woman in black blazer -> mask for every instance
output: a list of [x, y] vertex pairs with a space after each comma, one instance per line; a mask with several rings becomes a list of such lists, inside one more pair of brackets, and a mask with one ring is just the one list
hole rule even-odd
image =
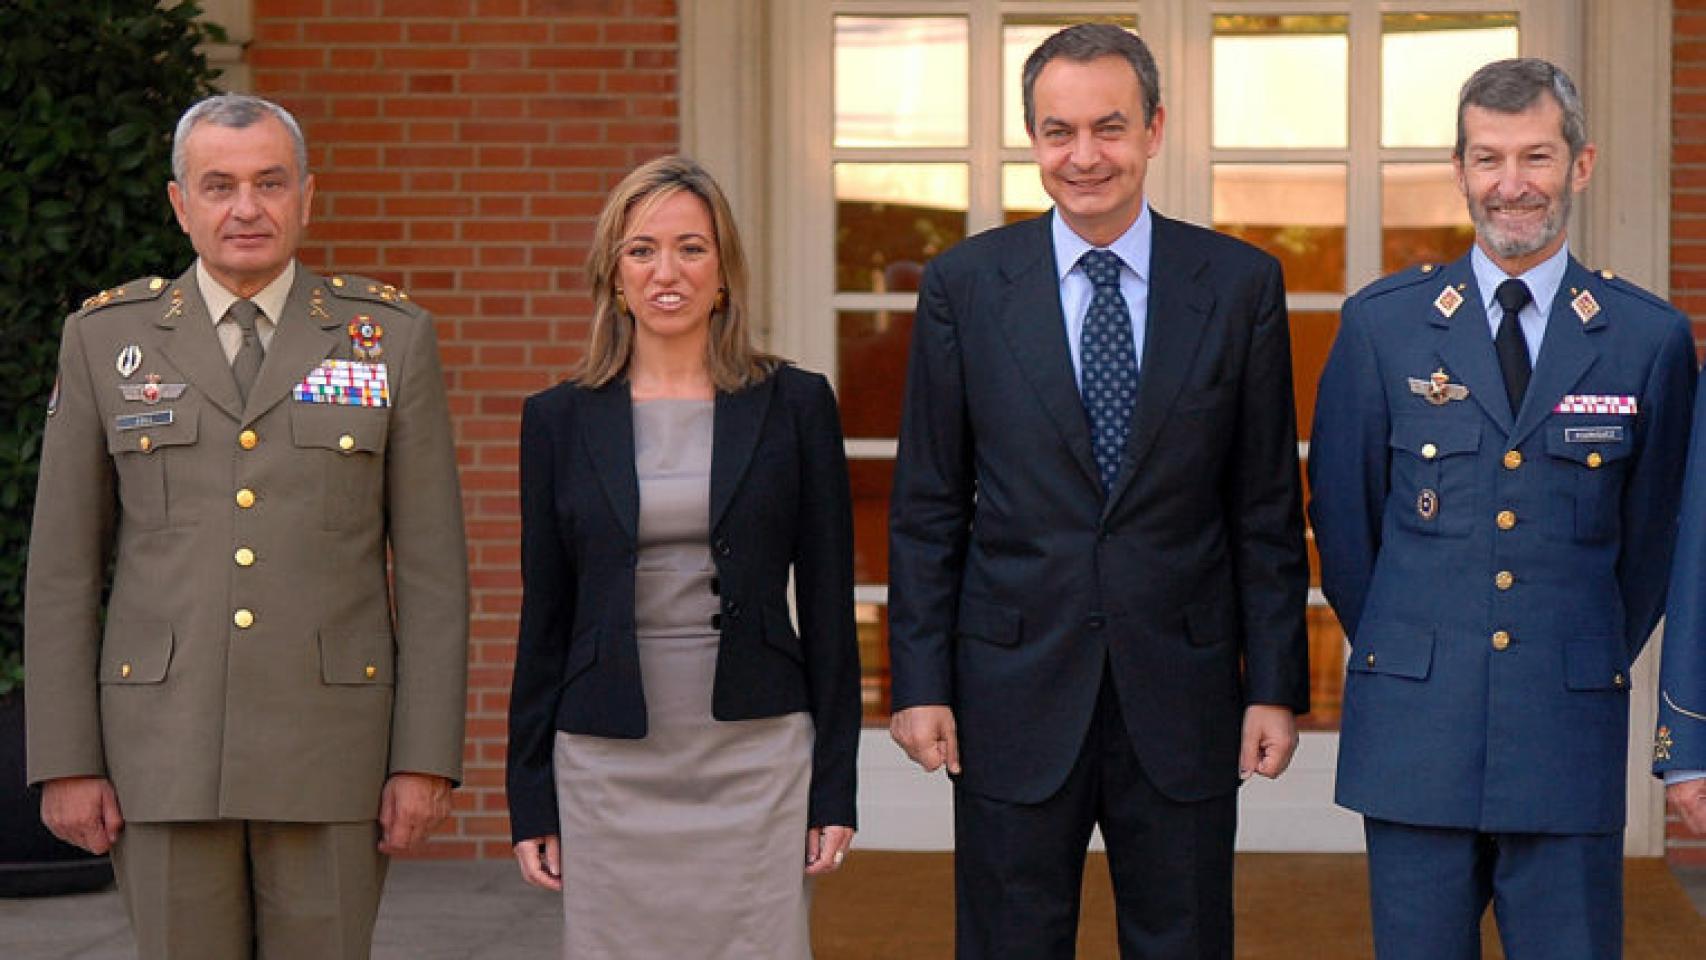
[[[855, 823], [855, 760], [861, 713], [853, 615], [850, 493], [837, 411], [828, 381], [755, 350], [746, 330], [746, 266], [727, 202], [707, 172], [688, 159], [667, 156], [639, 167], [616, 188], [599, 219], [588, 269], [595, 311], [587, 360], [576, 378], [527, 399], [521, 426], [523, 608], [511, 700], [507, 784], [516, 857], [528, 882], [565, 893], [565, 957], [808, 957], [806, 878], [837, 869], [851, 844]], [[799, 629], [788, 612], [792, 573]]]

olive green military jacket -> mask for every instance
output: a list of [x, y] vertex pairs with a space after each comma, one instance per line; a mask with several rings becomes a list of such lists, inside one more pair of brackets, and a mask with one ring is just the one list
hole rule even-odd
[[[318, 822], [374, 819], [388, 773], [410, 771], [460, 779], [466, 690], [467, 570], [455, 451], [431, 318], [395, 289], [355, 277], [321, 278], [300, 267], [259, 374], [244, 405], [191, 270], [174, 281], [143, 279], [98, 295], [65, 322], [55, 396], [50, 403], [28, 563], [25, 630], [29, 780], [103, 774], [113, 781], [123, 814], [133, 822], [233, 818]], [[109, 561], [112, 591], [102, 614], [102, 590]]]

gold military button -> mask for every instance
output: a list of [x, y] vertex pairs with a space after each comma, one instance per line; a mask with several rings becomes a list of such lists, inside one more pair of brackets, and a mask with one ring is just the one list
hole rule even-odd
[[1433, 264], [1429, 263], [1423, 263], [1420, 268], [1421, 272], [1425, 274], [1431, 273], [1435, 268]]
[[1613, 678], [1613, 682], [1614, 686], [1621, 689], [1626, 686], [1627, 681], [1622, 673], [1616, 673]]
[[1437, 456], [1438, 450], [1437, 446], [1432, 443], [1426, 443], [1420, 448], [1421, 456], [1425, 459], [1433, 459]]
[[1491, 642], [1494, 649], [1498, 651], [1504, 651], [1510, 646], [1511, 640], [1510, 634], [1506, 631], [1501, 630], [1495, 632], [1491, 638]]
[[1508, 470], [1516, 470], [1523, 464], [1523, 457], [1519, 450], [1510, 450], [1504, 454], [1502, 462], [1504, 467]]
[[162, 289], [165, 285], [166, 281], [158, 277], [150, 279], [148, 286], [150, 291], [156, 292]]
[[1603, 456], [1599, 452], [1595, 451], [1589, 453], [1585, 461], [1587, 466], [1591, 469], [1597, 469], [1603, 464]]
[[147, 435], [142, 435], [138, 441], [138, 446], [140, 450], [146, 453], [151, 451], [154, 445], [152, 439]]
[[1599, 272], [1601, 276], [1605, 281], [1613, 280], [1616, 276], [1614, 272], [1608, 269], [1604, 269]]
[[121, 678], [130, 678], [132, 671], [132, 666], [128, 661], [120, 665], [119, 671]]
[[252, 450], [257, 446], [259, 441], [258, 435], [253, 429], [245, 429], [239, 434], [238, 441], [240, 447], [245, 450]]
[[354, 449], [355, 445], [355, 440], [351, 434], [342, 434], [338, 440], [338, 446], [341, 451], [348, 452]]
[[1500, 571], [1494, 576], [1496, 588], [1502, 591], [1510, 589], [1514, 582], [1514, 576], [1509, 570]]
[[1517, 519], [1516, 514], [1510, 510], [1503, 510], [1498, 513], [1496, 517], [1496, 523], [1499, 529], [1507, 531], [1512, 529], [1516, 525]]
[[235, 495], [235, 502], [240, 508], [247, 509], [253, 506], [256, 501], [256, 495], [250, 488], [242, 488], [237, 491]]
[[241, 547], [236, 550], [234, 554], [234, 559], [237, 565], [241, 567], [248, 567], [254, 564], [256, 556], [252, 549], [245, 547]]
[[1366, 662], [1369, 667], [1373, 667], [1376, 663], [1376, 655], [1373, 653], [1369, 653], [1366, 658]]
[[233, 614], [233, 623], [240, 629], [247, 629], [252, 626], [255, 620], [254, 614], [249, 610], [245, 608], [240, 608]]
[[346, 283], [342, 277], [333, 277], [330, 281], [331, 285], [337, 288], [342, 288]]
[[377, 670], [376, 665], [369, 663], [364, 667], [364, 674], [367, 679], [374, 679], [377, 675]]

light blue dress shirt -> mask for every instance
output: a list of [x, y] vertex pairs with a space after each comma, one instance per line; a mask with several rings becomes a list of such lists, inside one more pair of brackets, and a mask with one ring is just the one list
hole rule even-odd
[[[1549, 314], [1567, 267], [1569, 254], [1567, 242], [1554, 255], [1516, 278], [1527, 283], [1532, 300], [1518, 312], [1518, 321], [1526, 340], [1531, 369], [1537, 364]], [[1494, 338], [1505, 313], [1494, 297], [1500, 284], [1511, 276], [1495, 265], [1477, 243], [1472, 249], [1471, 262], [1488, 322], [1490, 334]]]
[[[1095, 247], [1076, 233], [1065, 223], [1057, 209], [1051, 215], [1052, 238], [1061, 304], [1075, 380], [1082, 390], [1081, 338], [1085, 317], [1094, 294], [1093, 285], [1079, 265], [1080, 258]], [[1145, 199], [1138, 218], [1129, 229], [1106, 248], [1121, 260], [1120, 286], [1131, 315], [1132, 333], [1137, 365], [1141, 372], [1144, 351], [1153, 226], [1150, 210]]]

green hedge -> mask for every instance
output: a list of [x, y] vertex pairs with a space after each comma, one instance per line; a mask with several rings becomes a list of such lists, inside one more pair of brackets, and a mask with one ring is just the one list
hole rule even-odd
[[225, 39], [222, 29], [199, 21], [199, 3], [146, 0], [5, 0], [0, 3], [0, 696], [20, 684], [24, 573], [46, 401], [55, 375], [57, 345], [63, 317], [90, 294], [137, 276], [181, 270], [193, 254], [171, 215], [164, 188], [170, 177], [171, 133], [177, 119], [190, 104], [210, 93], [216, 74], [197, 47]]

